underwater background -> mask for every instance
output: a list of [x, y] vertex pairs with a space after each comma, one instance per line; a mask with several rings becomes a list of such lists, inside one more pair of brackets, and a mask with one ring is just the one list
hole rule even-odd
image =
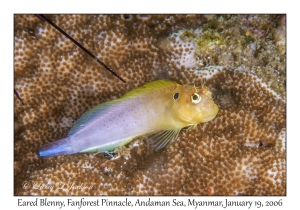
[[[120, 81], [50, 25], [33, 15], [14, 15], [14, 87], [22, 101], [14, 94], [14, 195], [286, 195], [286, 153], [285, 149], [286, 109], [286, 15], [189, 15], [46, 15], [55, 23], [92, 52], [107, 65], [114, 69], [125, 80], [126, 84]], [[119, 151], [115, 157], [107, 157], [102, 154], [80, 154], [47, 158], [38, 157], [38, 150], [43, 144], [57, 140], [66, 136], [72, 125], [86, 110], [100, 103], [118, 98], [130, 90], [157, 79], [170, 79], [179, 83], [200, 86], [204, 82], [212, 91], [220, 111], [215, 119], [204, 124], [200, 124], [194, 129], [182, 131], [177, 140], [161, 151], [153, 151], [141, 137]]]

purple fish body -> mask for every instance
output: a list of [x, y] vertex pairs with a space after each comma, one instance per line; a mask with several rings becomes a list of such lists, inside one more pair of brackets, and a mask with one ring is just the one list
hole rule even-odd
[[[40, 156], [45, 157], [61, 155], [73, 154], [81, 152], [101, 152], [112, 151], [116, 148], [125, 145], [138, 136], [151, 135], [155, 137], [152, 141], [152, 145], [157, 149], [164, 147], [172, 140], [177, 138], [179, 131], [184, 127], [196, 124], [193, 120], [182, 119], [176, 116], [177, 112], [174, 106], [179, 99], [184, 96], [183, 86], [171, 81], [163, 80], [159, 80], [147, 84], [131, 91], [119, 99], [104, 103], [94, 107], [82, 115], [74, 124], [67, 137], [51, 143], [42, 146], [39, 152]], [[217, 107], [209, 97], [206, 101], [208, 101], [213, 112], [208, 120], [214, 118], [218, 111]], [[193, 93], [196, 89], [192, 86], [187, 87], [193, 87]], [[183, 107], [178, 106], [179, 110]], [[176, 94], [176, 99], [173, 98]]]

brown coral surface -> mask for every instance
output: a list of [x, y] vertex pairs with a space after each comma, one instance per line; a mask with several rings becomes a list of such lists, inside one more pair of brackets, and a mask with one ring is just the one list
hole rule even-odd
[[[14, 64], [14, 85], [25, 105], [15, 96], [14, 188], [14, 195], [286, 195], [286, 169], [285, 132], [286, 124], [285, 83], [285, 17], [281, 15], [115, 15], [48, 15], [49, 18], [91, 51], [126, 80], [126, 85], [116, 78], [51, 26], [32, 15], [15, 15]], [[212, 91], [220, 110], [216, 118], [195, 128], [182, 131], [177, 139], [166, 148], [159, 151], [153, 151], [143, 138], [137, 139], [124, 148], [119, 149], [117, 155], [112, 157], [101, 154], [80, 154], [47, 158], [38, 157], [37, 153], [39, 148], [46, 143], [54, 141], [66, 136], [72, 125], [80, 115], [93, 106], [119, 97], [134, 88], [157, 79], [170, 79], [182, 84], [194, 84], [199, 86], [204, 82]], [[205, 70], [198, 70], [210, 65], [237, 66], [241, 68], [216, 67]]]

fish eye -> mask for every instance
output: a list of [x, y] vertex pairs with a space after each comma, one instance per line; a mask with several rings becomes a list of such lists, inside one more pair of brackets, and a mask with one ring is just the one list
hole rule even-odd
[[192, 103], [197, 104], [201, 101], [201, 97], [198, 93], [194, 93], [191, 97], [191, 99]]
[[173, 96], [174, 101], [175, 100], [179, 97], [179, 93], [175, 93]]

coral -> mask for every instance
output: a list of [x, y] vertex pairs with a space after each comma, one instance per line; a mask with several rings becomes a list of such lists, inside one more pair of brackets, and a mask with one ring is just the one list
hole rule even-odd
[[[282, 15], [221, 15], [217, 16], [183, 15], [48, 15], [53, 21], [89, 49], [127, 81], [125, 85], [48, 24], [31, 15], [15, 15], [15, 47], [14, 51], [15, 71], [15, 87], [25, 105], [15, 96], [14, 195], [285, 195], [286, 178], [285, 167], [285, 129], [286, 125], [285, 98], [285, 27]], [[117, 156], [106, 156], [102, 154], [80, 154], [47, 158], [38, 157], [37, 152], [40, 146], [66, 136], [72, 124], [84, 112], [95, 105], [120, 97], [128, 91], [145, 83], [158, 79], [171, 79], [179, 83], [200, 85], [204, 82], [212, 91], [220, 110], [216, 118], [208, 123], [200, 124], [194, 129], [188, 129], [181, 132], [178, 139], [161, 151], [152, 151], [144, 138], [137, 139], [124, 148], [119, 148]], [[243, 68], [220, 67], [208, 68], [199, 68], [210, 65], [240, 66]], [[187, 61], [194, 63], [186, 69]], [[196, 45], [203, 39], [206, 44]]]
[[266, 79], [268, 84], [285, 99], [285, 81], [286, 76], [285, 63], [286, 56], [285, 55], [285, 35], [286, 31], [285, 26], [285, 16], [279, 15], [270, 16], [264, 15], [242, 15], [221, 16], [213, 15], [209, 15], [208, 17], [211, 21], [203, 25], [200, 30], [194, 30], [194, 39], [198, 45], [196, 52], [199, 65], [213, 65], [236, 66], [241, 66], [251, 72], [256, 74], [261, 78]]

